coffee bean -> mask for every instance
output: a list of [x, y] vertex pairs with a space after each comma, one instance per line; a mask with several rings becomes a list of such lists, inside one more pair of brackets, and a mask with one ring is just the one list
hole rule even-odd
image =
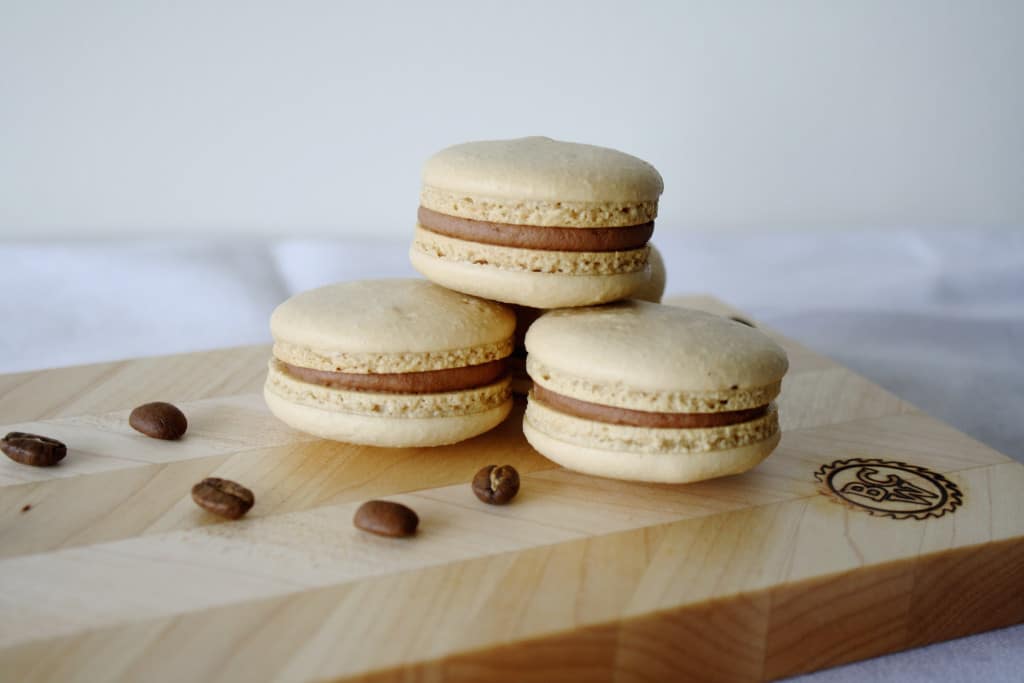
[[413, 510], [401, 504], [382, 500], [371, 500], [361, 505], [356, 511], [353, 522], [356, 527], [365, 531], [379, 535], [391, 537], [401, 537], [413, 535], [418, 527], [419, 518]]
[[26, 504], [21, 508], [21, 512], [24, 513], [29, 511], [33, 508], [31, 504]]
[[11, 459], [22, 464], [39, 467], [54, 466], [66, 456], [67, 450], [66, 445], [59, 441], [45, 436], [19, 432], [10, 432], [0, 440], [0, 449]]
[[730, 316], [729, 319], [747, 326], [752, 327], [756, 327], [752, 322], [748, 320], [741, 317], [735, 316]]
[[131, 413], [129, 419], [130, 426], [141, 433], [154, 438], [166, 440], [177, 440], [187, 431], [187, 419], [180, 409], [170, 403], [162, 402], [153, 402], [136, 407]]
[[489, 465], [480, 470], [475, 476], [472, 482], [472, 490], [479, 500], [488, 504], [501, 505], [505, 504], [512, 500], [518, 492], [520, 484], [519, 473], [510, 465], [499, 466]]
[[207, 511], [229, 519], [237, 519], [244, 515], [254, 504], [254, 495], [251, 490], [235, 482], [220, 478], [210, 477], [196, 484], [192, 489], [192, 497], [196, 504]]

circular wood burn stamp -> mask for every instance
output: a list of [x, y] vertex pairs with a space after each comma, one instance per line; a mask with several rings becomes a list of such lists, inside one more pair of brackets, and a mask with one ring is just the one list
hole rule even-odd
[[846, 460], [838, 460], [822, 466], [815, 474], [815, 478], [822, 484], [824, 493], [856, 508], [867, 511], [871, 515], [896, 519], [926, 519], [954, 512], [963, 502], [963, 495], [958, 487], [942, 475], [925, 468], [901, 462], [854, 458]]

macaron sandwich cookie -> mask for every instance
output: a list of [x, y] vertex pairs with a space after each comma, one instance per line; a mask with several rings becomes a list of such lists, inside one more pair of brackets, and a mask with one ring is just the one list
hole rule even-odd
[[516, 319], [510, 307], [451, 291], [424, 280], [398, 279], [347, 282], [303, 292], [280, 305], [270, 317], [274, 343], [264, 395], [271, 412], [293, 428], [324, 438], [360, 444], [394, 447], [432, 446], [454, 443], [490, 430], [506, 418], [513, 403], [505, 360], [513, 350]]
[[784, 350], [760, 331], [724, 317], [693, 310], [638, 301], [628, 301], [597, 307], [548, 311], [532, 324], [526, 336], [527, 368], [534, 383], [524, 420], [524, 433], [535, 450], [563, 466], [587, 474], [638, 481], [683, 483], [740, 473], [755, 466], [772, 452], [780, 440], [778, 413], [774, 402], [789, 364]]
[[652, 234], [664, 181], [654, 167], [638, 158], [609, 148], [558, 141], [541, 136], [509, 140], [472, 142], [449, 147], [430, 158], [425, 164], [417, 225], [410, 255], [413, 266], [429, 279], [451, 289], [499, 301], [544, 309], [591, 305], [631, 297], [650, 282], [647, 244]]

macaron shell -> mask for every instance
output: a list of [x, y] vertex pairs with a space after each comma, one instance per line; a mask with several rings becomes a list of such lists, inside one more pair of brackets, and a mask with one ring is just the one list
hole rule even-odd
[[688, 483], [737, 474], [750, 470], [767, 457], [777, 447], [780, 437], [779, 432], [762, 441], [731, 449], [680, 454], [664, 453], [634, 453], [568, 443], [539, 430], [524, 418], [523, 430], [528, 442], [545, 457], [569, 469], [589, 475], [618, 479], [658, 483]]
[[393, 353], [350, 353], [312, 348], [277, 341], [273, 347], [273, 356], [292, 365], [317, 370], [356, 373], [400, 373], [430, 371], [484, 364], [508, 356], [514, 348], [514, 340], [510, 337], [499, 342], [469, 347], [434, 351]]
[[[531, 325], [525, 340], [530, 360], [542, 364], [553, 383], [561, 376], [591, 387], [609, 386], [628, 389], [642, 395], [724, 392], [770, 386], [780, 381], [789, 366], [785, 351], [763, 332], [722, 317], [700, 311], [639, 301], [622, 301], [607, 306], [547, 312]], [[652, 410], [645, 406], [621, 405], [628, 408]], [[594, 400], [586, 396], [568, 395], [585, 400]]]
[[452, 191], [466, 195], [498, 199], [543, 200], [570, 202], [637, 202], [657, 200], [664, 188], [661, 176], [652, 165], [634, 156], [609, 148], [561, 141], [537, 136], [516, 139], [470, 142], [451, 146], [435, 154], [425, 163], [422, 176], [424, 186]]
[[499, 199], [461, 191], [455, 192], [425, 185], [420, 192], [420, 205], [434, 211], [471, 220], [518, 225], [587, 229], [593, 228], [625, 227], [651, 222], [657, 217], [658, 200], [634, 201], [597, 201], [593, 202], [554, 200]]
[[593, 305], [630, 297], [647, 284], [648, 276], [644, 269], [624, 273], [601, 275], [576, 275], [553, 273], [538, 273], [520, 270], [508, 270], [488, 265], [444, 259], [424, 252], [414, 244], [410, 251], [410, 259], [413, 266], [428, 279], [450, 289], [497, 301], [545, 309]]
[[[325, 357], [363, 356], [378, 357], [406, 354], [433, 353], [499, 344], [511, 338], [515, 327], [515, 316], [508, 307], [455, 292], [418, 278], [344, 282], [300, 293], [278, 306], [271, 316], [271, 330], [275, 341], [286, 346], [308, 349]], [[411, 371], [377, 369], [376, 371]], [[338, 371], [359, 371], [342, 368]]]
[[404, 417], [379, 417], [321, 409], [290, 402], [269, 390], [265, 390], [264, 394], [267, 405], [276, 417], [295, 429], [326, 439], [379, 447], [425, 447], [451, 444], [477, 436], [499, 425], [508, 415], [512, 406], [512, 398], [486, 411], [464, 415], [414, 418]]

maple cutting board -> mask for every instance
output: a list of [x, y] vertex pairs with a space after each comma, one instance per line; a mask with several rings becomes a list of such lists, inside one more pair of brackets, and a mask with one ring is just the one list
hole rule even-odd
[[[531, 450], [520, 433], [521, 405], [501, 428], [463, 444], [433, 449], [384, 450], [319, 441], [290, 430], [271, 417], [259, 397], [269, 348], [253, 347], [0, 376], [0, 415], [8, 430], [40, 432], [66, 441], [70, 454], [57, 468], [35, 469], [0, 458], [0, 678], [12, 681], [73, 680], [383, 680], [548, 681], [753, 680], [780, 677], [1024, 621], [1024, 468], [820, 355], [784, 339], [792, 364], [779, 402], [784, 435], [777, 453], [747, 475], [683, 486], [637, 484], [587, 477], [560, 469]], [[384, 539], [357, 532], [350, 521], [360, 501], [385, 496], [411, 505], [421, 516], [420, 532], [412, 539]], [[234, 479], [255, 490], [257, 504], [243, 521], [223, 522], [200, 511], [188, 497], [192, 483], [211, 475]], [[148, 400], [174, 400], [189, 415], [190, 431], [182, 442], [159, 442], [136, 434], [126, 425], [129, 408]], [[508, 507], [487, 507], [473, 497], [468, 483], [478, 467], [511, 463], [524, 475], [520, 496]], [[733, 312], [713, 299], [695, 297], [683, 302], [720, 313]]]

